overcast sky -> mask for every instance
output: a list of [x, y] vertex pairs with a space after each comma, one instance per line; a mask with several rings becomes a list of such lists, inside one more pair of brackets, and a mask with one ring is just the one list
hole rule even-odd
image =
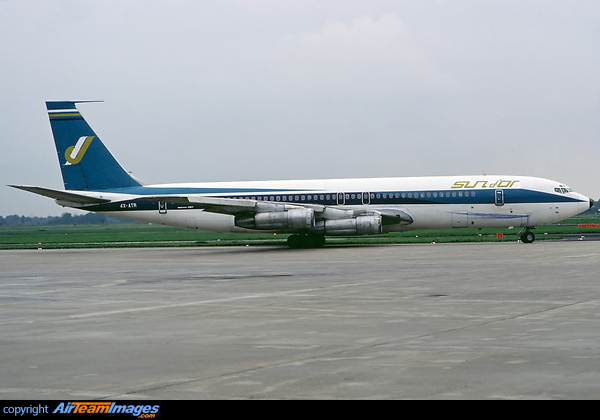
[[24, 184], [63, 189], [63, 185], [44, 102], [48, 100], [105, 100], [100, 104], [80, 104], [80, 111], [123, 166], [146, 183], [324, 178], [488, 174], [512, 174], [538, 176], [558, 180], [595, 199], [600, 197], [600, 4], [598, 0], [481, 1], [273, 0], [189, 1], [175, 0], [0, 0], [0, 215], [48, 216], [67, 211], [49, 199], [12, 189], [5, 184]]

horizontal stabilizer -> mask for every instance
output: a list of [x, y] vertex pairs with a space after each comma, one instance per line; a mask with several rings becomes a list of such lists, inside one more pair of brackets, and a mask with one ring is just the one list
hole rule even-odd
[[110, 199], [99, 198], [81, 194], [59, 190], [56, 190], [32, 186], [8, 185], [11, 187], [23, 190], [54, 199], [60, 201], [64, 201], [77, 204], [84, 205], [98, 204], [107, 203], [111, 201]]

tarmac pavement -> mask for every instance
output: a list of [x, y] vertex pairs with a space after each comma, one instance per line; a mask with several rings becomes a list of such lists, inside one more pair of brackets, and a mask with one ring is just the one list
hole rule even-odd
[[489, 243], [326, 247], [318, 250], [293, 250], [279, 247], [181, 248], [0, 251], [0, 398], [5, 399], [401, 399], [596, 399], [600, 398], [600, 247], [597, 241], [538, 241], [533, 244]]

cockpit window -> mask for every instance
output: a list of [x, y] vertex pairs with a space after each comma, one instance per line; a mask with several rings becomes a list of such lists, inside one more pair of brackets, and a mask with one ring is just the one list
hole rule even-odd
[[554, 188], [554, 191], [558, 193], [565, 194], [572, 192], [573, 190], [567, 186], [563, 185], [558, 186], [560, 187]]

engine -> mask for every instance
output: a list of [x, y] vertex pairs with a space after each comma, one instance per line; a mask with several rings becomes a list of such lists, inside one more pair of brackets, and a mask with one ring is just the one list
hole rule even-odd
[[259, 212], [252, 216], [244, 217], [236, 217], [235, 222], [236, 226], [249, 229], [266, 230], [299, 230], [310, 229], [315, 226], [315, 217], [313, 209], [301, 208], [296, 208], [283, 211]]
[[314, 230], [326, 235], [359, 235], [378, 234], [382, 233], [382, 220], [380, 215], [370, 215], [368, 216], [361, 216], [350, 218], [331, 220], [325, 220], [317, 223]]
[[323, 219], [315, 221], [315, 209], [303, 208], [282, 208], [268, 208], [276, 211], [261, 211], [252, 215], [239, 215], [235, 217], [235, 225], [246, 229], [280, 231], [303, 231], [314, 234], [343, 236], [348, 235], [360, 235], [379, 234], [383, 232], [382, 214], [355, 216], [348, 212], [338, 213], [329, 212], [328, 216], [337, 217]]

